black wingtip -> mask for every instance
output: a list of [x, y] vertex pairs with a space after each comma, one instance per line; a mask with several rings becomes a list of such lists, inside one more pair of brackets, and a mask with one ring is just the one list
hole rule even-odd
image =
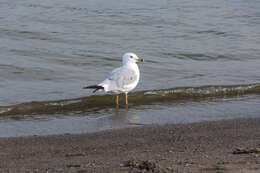
[[81, 88], [83, 89], [93, 89], [91, 88], [90, 88], [86, 86], [86, 87]]
[[105, 89], [103, 88], [105, 87], [96, 85], [93, 85], [89, 86], [83, 87], [83, 89], [96, 89], [92, 92], [94, 93], [100, 89]]

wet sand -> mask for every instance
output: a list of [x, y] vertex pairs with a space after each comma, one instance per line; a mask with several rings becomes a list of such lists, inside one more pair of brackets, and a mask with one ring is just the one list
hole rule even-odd
[[0, 172], [45, 172], [43, 173], [72, 172], [80, 173], [87, 172], [176, 172], [180, 173], [185, 172], [197, 173], [195, 172], [223, 173], [260, 173], [260, 153], [236, 154], [231, 153], [237, 148], [260, 147], [260, 119], [236, 119], [230, 120], [185, 124], [158, 126], [147, 126], [101, 132], [90, 134], [70, 135], [70, 134], [55, 136], [35, 137], [3, 138], [0, 139]]

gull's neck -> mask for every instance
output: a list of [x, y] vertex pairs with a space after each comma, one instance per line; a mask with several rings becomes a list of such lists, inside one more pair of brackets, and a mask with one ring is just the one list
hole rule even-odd
[[124, 64], [123, 63], [123, 67], [125, 67], [129, 68], [133, 70], [139, 75], [140, 72], [139, 71], [138, 65], [134, 62], [128, 62]]
[[137, 64], [134, 62], [129, 61], [125, 63], [123, 63], [123, 66], [135, 68], [136, 66], [138, 68]]

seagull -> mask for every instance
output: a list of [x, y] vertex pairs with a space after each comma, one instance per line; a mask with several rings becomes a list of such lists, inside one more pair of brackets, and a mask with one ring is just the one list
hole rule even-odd
[[115, 101], [116, 105], [119, 105], [119, 98], [118, 94], [123, 93], [125, 93], [125, 104], [128, 105], [128, 93], [136, 87], [139, 81], [140, 77], [140, 72], [138, 67], [137, 62], [143, 62], [144, 60], [133, 53], [125, 53], [122, 58], [122, 66], [113, 70], [104, 81], [96, 85], [92, 85], [84, 87], [83, 89], [96, 89], [92, 92], [94, 93], [99, 90], [103, 90], [107, 93], [113, 93], [118, 95], [116, 95], [116, 99]]

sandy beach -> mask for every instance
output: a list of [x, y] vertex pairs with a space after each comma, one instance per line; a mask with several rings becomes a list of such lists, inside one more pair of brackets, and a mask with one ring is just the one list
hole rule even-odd
[[43, 173], [72, 172], [80, 173], [87, 172], [182, 172], [196, 172], [223, 173], [227, 172], [234, 173], [260, 173], [260, 154], [256, 152], [241, 154], [233, 154], [236, 148], [255, 148], [260, 146], [260, 119], [236, 119], [234, 120], [228, 120], [187, 124], [156, 126], [148, 126], [107, 131], [90, 134], [69, 135], [69, 134], [56, 136], [5, 138], [0, 139], [0, 173], [9, 172], [45, 172]]

